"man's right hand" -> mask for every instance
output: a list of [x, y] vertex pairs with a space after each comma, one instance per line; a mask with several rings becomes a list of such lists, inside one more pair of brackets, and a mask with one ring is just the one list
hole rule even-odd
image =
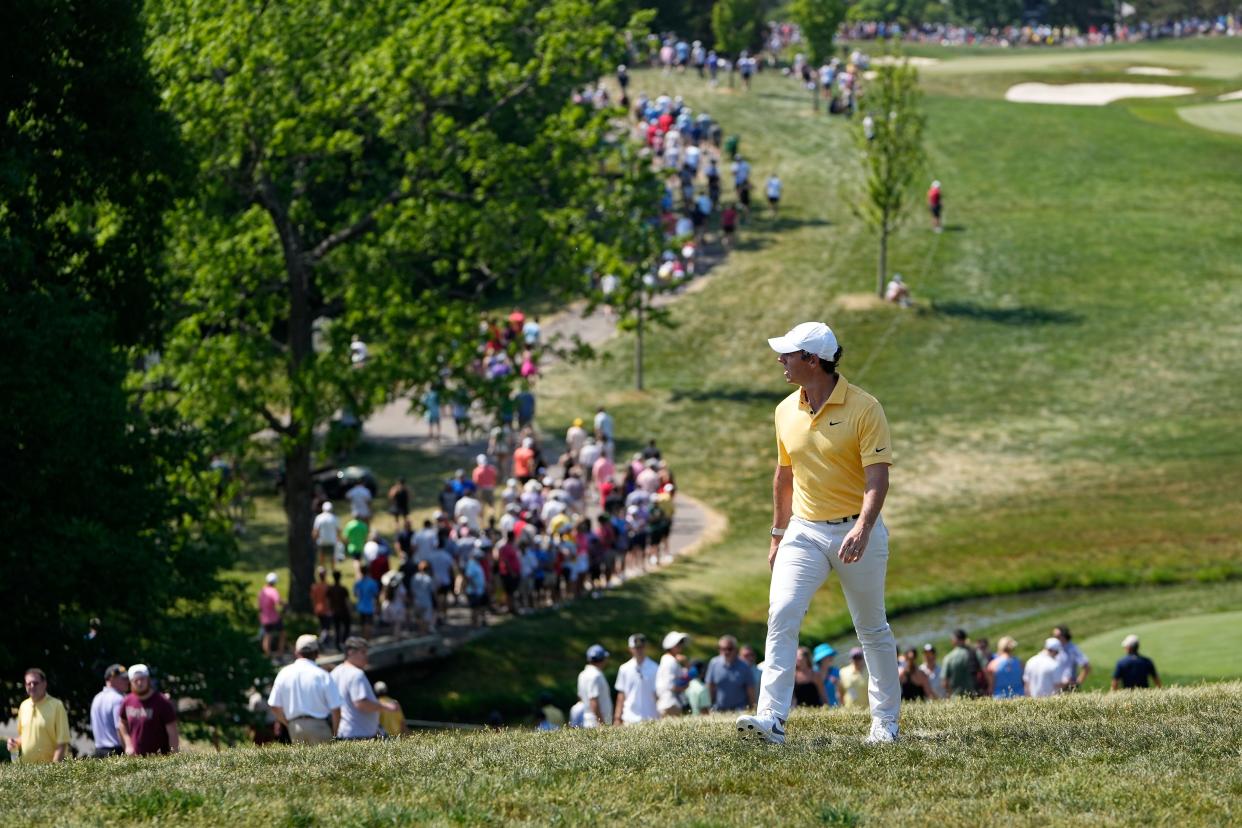
[[770, 571], [774, 568], [774, 564], [779, 546], [782, 538], [773, 536], [771, 539], [771, 543], [768, 558]]

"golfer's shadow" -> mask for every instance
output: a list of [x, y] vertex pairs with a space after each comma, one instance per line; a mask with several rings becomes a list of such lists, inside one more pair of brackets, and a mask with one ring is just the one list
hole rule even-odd
[[959, 224], [945, 224], [942, 228], [943, 232], [956, 233], [965, 232], [967, 228], [965, 225]]

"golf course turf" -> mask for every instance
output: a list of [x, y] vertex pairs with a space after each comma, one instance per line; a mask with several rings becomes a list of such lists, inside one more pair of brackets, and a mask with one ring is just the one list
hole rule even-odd
[[[1022, 73], [941, 73], [949, 59], [924, 72], [931, 176], [944, 182], [946, 233], [933, 235], [919, 201], [891, 247], [892, 269], [904, 274], [917, 302], [910, 310], [859, 300], [874, 288], [874, 241], [850, 210], [858, 173], [846, 122], [813, 111], [799, 84], [769, 72], [751, 90], [707, 87], [693, 75], [638, 73], [630, 92], [679, 94], [736, 133], [759, 181], [775, 170], [787, 184], [779, 221], [759, 207], [740, 231], [740, 244], [704, 287], [673, 307], [674, 327], [647, 333], [647, 391], [632, 391], [632, 335], [618, 336], [600, 363], [550, 374], [540, 385], [540, 423], [554, 432], [605, 403], [635, 450], [647, 436], [655, 436], [678, 472], [678, 486], [728, 515], [730, 531], [720, 544], [663, 573], [592, 602], [526, 619], [473, 645], [406, 689], [406, 702], [439, 715], [481, 715], [518, 687], [571, 694], [584, 646], [599, 639], [617, 651], [628, 632], [687, 629], [698, 638], [692, 657], [709, 654], [716, 635], [728, 631], [761, 645], [767, 609], [766, 544], [773, 463], [772, 408], [788, 391], [764, 339], [810, 317], [832, 324], [845, 349], [841, 373], [877, 396], [888, 413], [897, 453], [886, 514], [892, 533], [888, 604], [892, 615], [968, 597], [1061, 588], [1225, 580], [1241, 575], [1242, 438], [1239, 331], [1242, 229], [1229, 220], [1242, 179], [1242, 142], [1180, 122], [1173, 101], [1143, 101], [1139, 115], [1123, 103], [1100, 107], [1030, 106], [1000, 100]], [[814, 601], [804, 626], [804, 641], [848, 636], [851, 627], [839, 590], [832, 582]], [[1189, 45], [1166, 56], [1186, 62], [1204, 59], [1242, 75], [1242, 51]]]

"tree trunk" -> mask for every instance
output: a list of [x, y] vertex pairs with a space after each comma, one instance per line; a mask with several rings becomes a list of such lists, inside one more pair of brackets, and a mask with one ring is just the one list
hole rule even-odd
[[645, 299], [640, 284], [639, 297], [636, 316], [636, 348], [635, 353], [636, 387], [639, 391], [643, 390], [643, 307]]
[[887, 258], [887, 243], [889, 231], [886, 221], [881, 228], [877, 273], [877, 293], [882, 299], [884, 296], [886, 280]]
[[286, 451], [284, 456], [286, 471], [285, 479], [284, 506], [287, 522], [287, 553], [290, 578], [287, 599], [293, 611], [307, 613], [311, 611], [309, 588], [313, 582], [314, 564], [311, 533], [313, 517], [311, 513], [312, 497], [312, 468], [311, 464], [313, 435], [307, 432], [294, 446]]
[[302, 375], [313, 358], [313, 314], [311, 306], [311, 278], [312, 264], [287, 209], [270, 181], [265, 176], [260, 179], [257, 197], [272, 219], [281, 242], [288, 287], [289, 310], [287, 334], [288, 358], [286, 369], [291, 395], [289, 402], [290, 419], [284, 433], [285, 486], [284, 505], [287, 523], [287, 552], [290, 577], [288, 604], [294, 611], [309, 613], [311, 609], [309, 589], [313, 581], [314, 557], [312, 546], [312, 456], [316, 422], [316, 403]]
[[313, 321], [310, 306], [310, 267], [295, 242], [293, 251], [286, 250], [286, 268], [288, 273], [290, 306], [288, 335], [289, 355], [287, 371], [292, 392], [289, 442], [293, 443], [285, 451], [286, 473], [285, 508], [287, 523], [287, 549], [290, 573], [289, 604], [297, 612], [311, 612], [309, 589], [313, 581], [314, 562], [311, 535], [313, 516], [311, 512], [312, 490], [312, 460], [315, 426], [313, 419], [308, 422], [298, 418], [314, 410], [314, 401], [305, 398], [305, 384], [300, 376], [313, 356]]

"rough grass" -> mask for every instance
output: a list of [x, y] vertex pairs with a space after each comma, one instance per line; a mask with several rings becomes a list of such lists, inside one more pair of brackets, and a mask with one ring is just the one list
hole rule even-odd
[[1226, 825], [1241, 820], [1242, 683], [1158, 692], [1087, 694], [1036, 701], [972, 701], [904, 706], [901, 743], [879, 749], [862, 746], [867, 717], [842, 711], [794, 712], [785, 748], [739, 743], [728, 718], [688, 719], [632, 728], [589, 731], [423, 734], [399, 743], [335, 744], [312, 749], [268, 748], [142, 760], [81, 761], [54, 767], [0, 768], [0, 814], [27, 824], [88, 825], [167, 824], [171, 825], [358, 826], [415, 824], [782, 825]]

